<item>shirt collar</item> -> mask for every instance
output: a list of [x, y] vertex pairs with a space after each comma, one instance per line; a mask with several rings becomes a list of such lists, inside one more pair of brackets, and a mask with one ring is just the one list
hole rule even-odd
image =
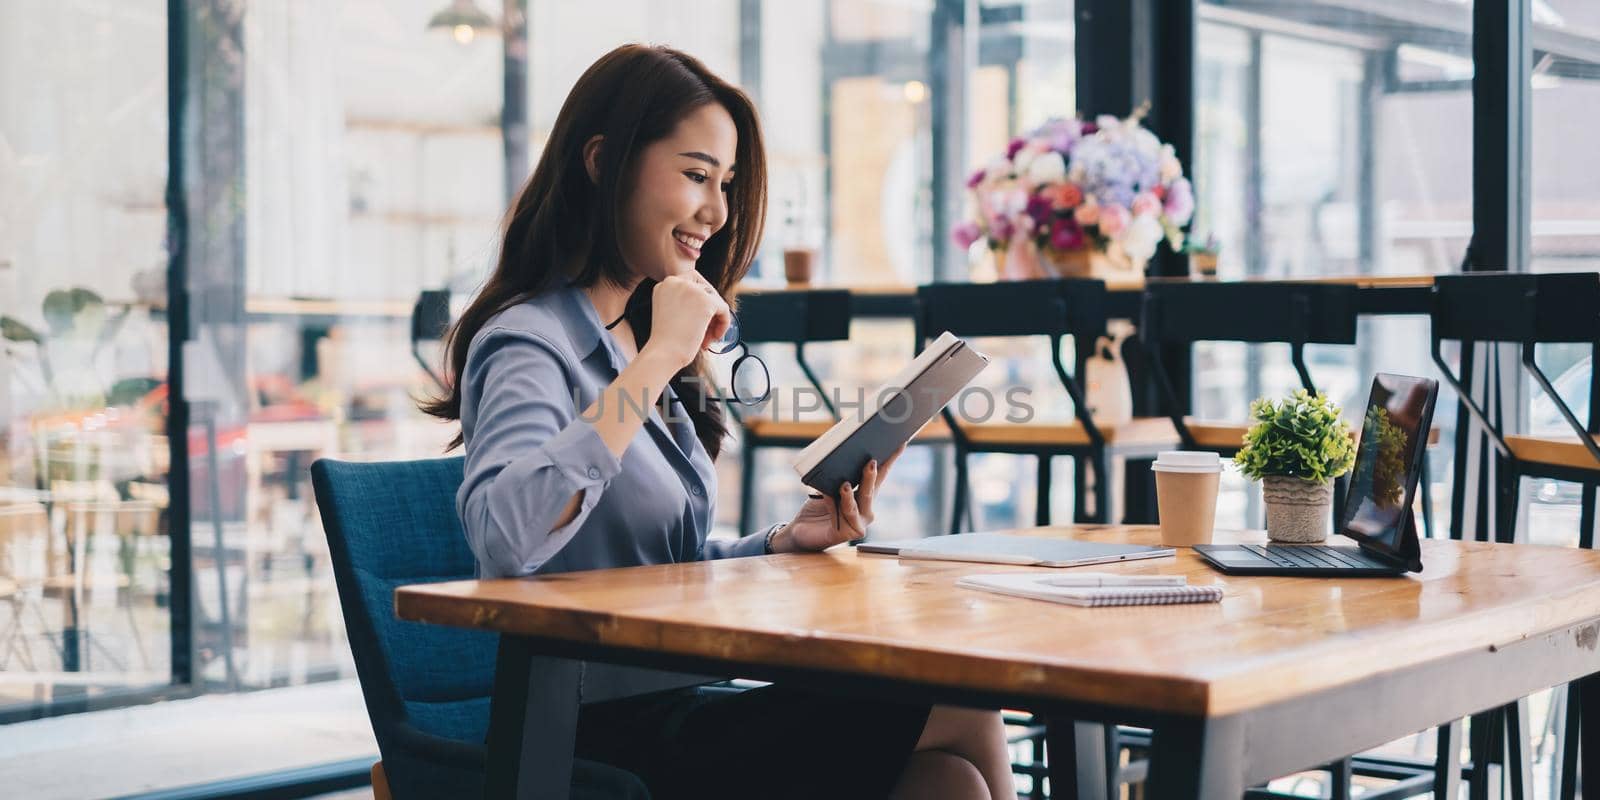
[[586, 361], [598, 352], [602, 352], [614, 371], [620, 373], [624, 361], [611, 337], [604, 335], [604, 325], [599, 319], [596, 310], [581, 288], [569, 281], [558, 291], [562, 301], [558, 306], [562, 323], [577, 354]]

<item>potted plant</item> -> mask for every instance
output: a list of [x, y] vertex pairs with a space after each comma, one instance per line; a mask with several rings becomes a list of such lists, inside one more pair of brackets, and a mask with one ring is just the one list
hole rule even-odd
[[1355, 460], [1355, 446], [1350, 425], [1342, 419], [1338, 406], [1321, 393], [1314, 396], [1302, 389], [1278, 403], [1264, 397], [1251, 403], [1250, 414], [1254, 423], [1234, 461], [1244, 475], [1263, 484], [1269, 540], [1293, 543], [1317, 543], [1327, 538], [1331, 516], [1332, 481], [1350, 470]]

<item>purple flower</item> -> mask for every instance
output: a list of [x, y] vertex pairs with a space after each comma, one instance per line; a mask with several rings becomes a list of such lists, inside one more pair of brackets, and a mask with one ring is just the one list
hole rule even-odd
[[1174, 225], [1183, 226], [1189, 222], [1194, 212], [1194, 199], [1190, 182], [1184, 178], [1178, 178], [1170, 186], [1164, 202], [1164, 211]]
[[1080, 226], [1073, 217], [1067, 216], [1055, 220], [1050, 232], [1050, 245], [1057, 250], [1064, 251], [1073, 250], [1083, 247], [1086, 243], [1086, 239]]
[[986, 168], [979, 168], [970, 175], [966, 182], [967, 189], [975, 189], [982, 181], [986, 174]]
[[954, 243], [959, 249], [966, 250], [983, 234], [976, 222], [966, 221], [954, 227], [951, 233], [951, 237]]
[[1095, 122], [1085, 121], [1082, 126], [1082, 135], [1086, 136], [1095, 133], [1099, 130], [1099, 126]]
[[1053, 215], [1053, 206], [1050, 198], [1040, 195], [1036, 195], [1029, 198], [1027, 203], [1026, 212], [1034, 221], [1037, 228], [1044, 228]]
[[1008, 145], [1006, 153], [1006, 158], [1011, 159], [1026, 145], [1027, 140], [1023, 138], [1015, 138]]

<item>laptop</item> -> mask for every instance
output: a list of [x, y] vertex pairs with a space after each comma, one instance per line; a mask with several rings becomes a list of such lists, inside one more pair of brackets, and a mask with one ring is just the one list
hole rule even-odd
[[1218, 570], [1228, 574], [1314, 576], [1394, 576], [1422, 570], [1416, 526], [1411, 511], [1437, 395], [1437, 382], [1429, 379], [1381, 373], [1375, 377], [1363, 419], [1356, 460], [1350, 476], [1350, 486], [1340, 513], [1338, 532], [1354, 545], [1196, 545], [1194, 551]]

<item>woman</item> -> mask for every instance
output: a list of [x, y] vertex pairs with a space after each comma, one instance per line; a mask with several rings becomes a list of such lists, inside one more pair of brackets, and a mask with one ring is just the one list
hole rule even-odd
[[[458, 379], [427, 411], [461, 422], [467, 469], [457, 506], [482, 576], [497, 577], [786, 552], [817, 551], [863, 535], [873, 518], [872, 500], [892, 461], [868, 464], [858, 486], [844, 486], [839, 499], [811, 499], [789, 520], [732, 542], [707, 541], [717, 492], [713, 465], [727, 432], [720, 409], [701, 386], [705, 349], [731, 325], [730, 294], [755, 257], [765, 211], [765, 163], [759, 123], [749, 98], [688, 55], [668, 48], [628, 45], [604, 55], [580, 77], [559, 113], [538, 165], [510, 213], [498, 267], [451, 332], [448, 360]], [[583, 707], [576, 755], [626, 768], [643, 778], [657, 797], [765, 796], [1015, 798], [1002, 726], [997, 713], [837, 698], [774, 686], [733, 694], [680, 689]]]

